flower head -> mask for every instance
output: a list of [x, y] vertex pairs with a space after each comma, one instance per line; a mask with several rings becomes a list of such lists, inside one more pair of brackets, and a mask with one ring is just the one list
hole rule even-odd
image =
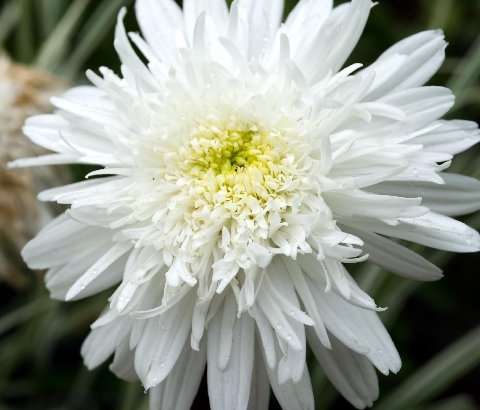
[[[371, 405], [378, 395], [375, 367], [382, 373], [397, 372], [401, 365], [397, 351], [377, 315], [378, 306], [357, 285], [343, 264], [369, 260], [397, 273], [423, 280], [439, 279], [439, 269], [388, 237], [408, 240], [439, 249], [461, 252], [479, 251], [479, 233], [448, 217], [479, 209], [478, 181], [445, 172], [454, 156], [480, 140], [475, 123], [440, 120], [455, 100], [447, 88], [423, 86], [443, 62], [445, 45], [442, 32], [428, 31], [412, 36], [392, 47], [367, 69], [357, 64], [342, 68], [358, 40], [373, 4], [368, 0], [356, 0], [333, 9], [330, 1], [302, 0], [282, 25], [283, 1], [236, 0], [229, 11], [224, 0], [185, 0], [183, 12], [172, 0], [136, 0], [137, 15], [145, 40], [136, 33], [126, 34], [120, 13], [114, 43], [122, 63], [120, 76], [105, 67], [87, 74], [93, 86], [75, 88], [53, 101], [58, 110], [54, 115], [30, 118], [24, 130], [33, 141], [56, 152], [49, 156], [18, 161], [17, 165], [76, 162], [101, 166], [87, 181], [43, 192], [40, 199], [67, 204], [71, 207], [26, 247], [23, 255], [32, 268], [49, 268], [46, 281], [53, 297], [74, 301], [115, 285], [107, 310], [95, 323], [82, 351], [88, 367], [94, 367], [115, 353], [112, 370], [123, 378], [139, 377], [146, 389], [153, 388], [152, 409], [189, 409], [206, 365], [212, 409], [267, 409], [270, 385], [284, 409], [313, 409], [313, 397], [305, 360], [307, 341], [333, 384], [358, 409]], [[468, 194], [464, 202], [455, 195], [459, 190]], [[146, 65], [132, 46], [132, 42], [147, 60]]]

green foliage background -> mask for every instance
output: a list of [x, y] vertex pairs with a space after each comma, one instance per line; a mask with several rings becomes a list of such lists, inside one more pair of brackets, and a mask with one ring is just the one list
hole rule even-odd
[[[472, 410], [480, 408], [480, 311], [478, 266], [480, 261], [479, 255], [455, 255], [424, 249], [422, 253], [441, 266], [447, 275], [438, 283], [421, 284], [404, 280], [366, 265], [358, 267], [355, 273], [364, 288], [377, 298], [380, 305], [390, 307], [382, 316], [390, 330], [405, 363], [399, 375], [381, 379], [381, 397], [374, 409], [383, 410]], [[32, 275], [28, 287], [22, 291], [15, 291], [0, 283], [0, 410], [13, 409], [31, 410], [48, 409], [82, 410], [109, 409], [128, 410], [147, 409], [147, 397], [139, 385], [120, 382], [103, 367], [90, 373], [83, 367], [79, 353], [81, 343], [88, 331], [88, 326], [103, 308], [107, 293], [86, 301], [67, 304], [50, 301], [39, 276]], [[123, 5], [132, 6], [133, 0], [0, 0], [0, 48], [4, 48], [14, 60], [49, 71], [71, 82], [84, 82], [83, 70], [103, 65], [118, 68], [118, 61], [112, 49], [113, 28], [117, 11]], [[480, 121], [480, 0], [383, 0], [373, 11], [363, 37], [352, 58], [354, 62], [370, 63], [386, 48], [406, 36], [428, 28], [443, 28], [450, 43], [447, 60], [433, 82], [450, 86], [457, 96], [457, 103], [449, 117]], [[313, 361], [311, 367], [318, 409], [350, 409], [349, 405], [337, 396]], [[460, 171], [480, 177], [480, 160], [478, 150], [473, 150], [457, 158], [451, 171]], [[206, 389], [204, 384], [193, 408], [206, 408]], [[126, 24], [132, 30], [138, 30], [131, 7]], [[471, 215], [464, 219], [478, 229], [480, 225], [480, 216]], [[77, 178], [84, 176], [85, 168], [74, 168]], [[291, 9], [297, 1], [289, 0], [286, 9]], [[278, 409], [278, 405], [272, 400], [271, 409]]]

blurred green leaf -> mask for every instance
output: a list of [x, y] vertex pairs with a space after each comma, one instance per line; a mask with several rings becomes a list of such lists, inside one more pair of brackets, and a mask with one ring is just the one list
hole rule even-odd
[[63, 0], [39, 0], [37, 5], [38, 9], [39, 18], [43, 36], [46, 37], [54, 30], [64, 11], [65, 7], [68, 4]]
[[2, 46], [5, 40], [15, 26], [18, 21], [20, 14], [20, 10], [18, 6], [18, 0], [10, 0], [3, 8], [0, 17], [0, 47]]
[[453, 5], [453, 0], [439, 0], [431, 4], [431, 15], [429, 27], [433, 28], [445, 28], [448, 24], [452, 9]]
[[34, 42], [34, 34], [32, 18], [33, 12], [33, 5], [32, 0], [18, 0], [19, 8], [19, 23], [14, 37], [16, 45], [15, 50], [15, 56], [18, 61], [24, 63], [30, 63], [33, 59], [35, 51]]
[[97, 372], [82, 368], [78, 372], [74, 381], [73, 382], [69, 391], [68, 397], [64, 407], [65, 409], [69, 409], [78, 408], [78, 403], [82, 402], [87, 395], [89, 390], [94, 382]]
[[476, 367], [480, 362], [480, 327], [479, 327], [462, 338], [458, 341], [447, 348], [409, 378], [392, 393], [382, 400], [379, 405], [374, 408], [377, 410], [403, 410], [412, 408], [439, 394], [470, 370]]
[[135, 410], [139, 407], [137, 404], [140, 398], [141, 388], [138, 383], [125, 383], [124, 394], [122, 401], [122, 405], [120, 410]]
[[52, 32], [40, 51], [36, 60], [35, 65], [41, 69], [50, 70], [57, 68], [69, 45], [69, 41], [76, 28], [83, 13], [91, 0], [74, 0], [61, 20]]
[[72, 79], [76, 77], [87, 59], [95, 52], [98, 46], [115, 24], [115, 17], [119, 10], [122, 6], [130, 4], [133, 0], [113, 0], [115, 1], [104, 2], [99, 5], [86, 22], [80, 34], [82, 41], [69, 56], [67, 62], [63, 68], [62, 72], [67, 78]]
[[41, 298], [35, 299], [31, 302], [0, 317], [0, 335], [6, 332], [12, 328], [28, 321], [35, 317], [35, 316], [44, 314], [48, 308], [51, 301], [46, 297], [39, 297]]
[[440, 402], [426, 408], [424, 410], [478, 410], [478, 408], [474, 402], [470, 397], [464, 396], [455, 397], [443, 400]]
[[469, 89], [480, 76], [480, 37], [479, 35], [475, 42], [471, 48], [468, 54], [458, 65], [451, 79], [448, 84], [448, 86], [456, 96], [456, 110], [460, 109], [464, 104], [467, 98], [469, 91]]

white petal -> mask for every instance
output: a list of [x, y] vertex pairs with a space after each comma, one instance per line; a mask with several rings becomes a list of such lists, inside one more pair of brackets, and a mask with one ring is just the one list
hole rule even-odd
[[222, 370], [218, 367], [218, 353], [221, 341], [221, 315], [217, 314], [216, 316], [210, 323], [208, 331], [208, 339], [207, 356], [208, 362], [207, 371], [209, 395], [212, 410], [222, 410], [226, 409], [237, 410], [246, 410], [248, 406], [252, 376], [254, 353], [254, 320], [245, 312], [235, 323], [233, 335], [233, 341], [230, 360], [226, 369]]
[[414, 198], [403, 198], [399, 196], [381, 195], [373, 195], [367, 192], [358, 190], [348, 190], [343, 191], [326, 193], [325, 198], [330, 207], [340, 220], [344, 216], [360, 215], [380, 219], [394, 219], [402, 217], [413, 217], [421, 215], [428, 211], [426, 208], [420, 207], [421, 201], [420, 197]]
[[[297, 383], [301, 378], [304, 370], [306, 359], [306, 347], [305, 324], [312, 325], [313, 321], [300, 310], [298, 300], [290, 277], [286, 271], [285, 267], [277, 257], [267, 269], [267, 273], [262, 284], [263, 292], [262, 294], [264, 298], [265, 292], [269, 292], [273, 296], [278, 307], [281, 308], [286, 315], [285, 320], [291, 328], [298, 339], [300, 343], [301, 349], [295, 348], [290, 344], [288, 339], [284, 340], [279, 339], [279, 343], [281, 347], [282, 355], [278, 363], [278, 378], [280, 385], [289, 380]], [[277, 326], [276, 333], [280, 333]]]
[[59, 154], [48, 154], [35, 157], [18, 159], [19, 160], [10, 161], [8, 164], [8, 168], [24, 168], [41, 166], [52, 165], [57, 165], [77, 163], [94, 163], [96, 162], [81, 161], [77, 155]]
[[368, 17], [372, 4], [371, 0], [354, 0], [341, 8], [334, 11], [320, 27], [317, 33], [311, 34], [309, 39], [297, 50], [293, 50], [294, 60], [299, 66], [305, 76], [309, 79], [315, 78], [320, 79], [330, 71], [337, 72], [343, 65], [356, 45], [362, 33]]
[[218, 354], [218, 368], [222, 371], [224, 371], [228, 365], [231, 356], [233, 343], [233, 332], [236, 319], [236, 311], [237, 305], [234, 296], [232, 295], [226, 297], [222, 311], [221, 310], [222, 315], [220, 327], [220, 344]]
[[173, 63], [175, 58], [178, 39], [182, 34], [179, 28], [183, 26], [183, 18], [181, 8], [172, 0], [137, 0], [135, 6], [137, 19], [143, 34], [150, 46], [155, 52], [160, 60], [169, 63]]
[[443, 250], [462, 253], [475, 252], [480, 251], [480, 237], [479, 233], [466, 225], [451, 218], [430, 212], [420, 217], [401, 219], [401, 223], [395, 226], [370, 219], [366, 220], [343, 221], [344, 224], [364, 230], [378, 233], [384, 235], [415, 242], [426, 246]]
[[304, 277], [304, 274], [296, 263], [288, 258], [283, 258], [283, 261], [291, 277], [297, 291], [308, 313], [314, 322], [314, 330], [324, 346], [330, 348], [330, 340], [321, 316], [318, 310], [312, 293]]
[[61, 203], [69, 203], [64, 201], [60, 202], [58, 201], [65, 197], [69, 198], [73, 195], [76, 196], [84, 192], [85, 189], [92, 188], [99, 186], [106, 182], [111, 181], [116, 177], [111, 178], [107, 178], [97, 179], [82, 181], [59, 187], [50, 189], [43, 191], [38, 195], [38, 199], [42, 201], [55, 201]]
[[217, 32], [221, 36], [224, 32], [226, 27], [228, 15], [228, 9], [225, 0], [183, 0], [183, 9], [187, 34], [192, 44], [196, 24], [202, 13], [206, 13], [209, 18], [211, 18]]
[[[139, 57], [131, 45], [124, 26], [124, 20], [126, 13], [126, 9], [122, 8], [118, 15], [116, 24], [114, 46], [122, 62], [123, 68], [124, 68], [123, 73], [126, 75], [125, 68], [129, 70], [135, 77], [133, 86], [141, 87], [142, 86], [147, 90], [151, 89], [151, 87], [155, 87], [155, 82], [152, 77], [151, 73]], [[56, 106], [59, 102], [65, 109], [73, 105], [71, 104], [66, 104], [66, 101], [60, 101], [57, 99], [52, 99], [52, 101]], [[126, 80], [129, 81], [129, 76], [125, 75]], [[85, 107], [83, 107], [82, 113], [85, 111]]]
[[391, 91], [417, 87], [425, 84], [437, 71], [443, 62], [445, 55], [445, 50], [446, 44], [442, 31], [426, 31], [409, 37], [396, 44], [385, 52], [368, 70], [374, 70], [376, 73], [376, 79], [369, 94], [366, 98], [370, 101], [385, 95]]
[[110, 266], [117, 260], [131, 249], [132, 245], [129, 243], [121, 242], [115, 244], [100, 258], [81, 276], [78, 278], [68, 291], [66, 296], [66, 300], [69, 301], [73, 299], [83, 291], [105, 271]]
[[434, 281], [443, 278], [441, 269], [440, 269], [418, 254], [399, 244], [381, 236], [370, 232], [354, 230], [355, 234], [360, 236], [364, 240], [365, 244], [364, 249], [369, 255], [371, 261], [387, 270], [412, 279], [426, 281]]
[[120, 345], [127, 335], [130, 329], [129, 319], [120, 318], [105, 326], [93, 329], [85, 340], [82, 346], [81, 353], [86, 366], [90, 369], [97, 367], [111, 356], [118, 345]]
[[44, 227], [38, 235], [26, 245], [22, 251], [23, 258], [31, 269], [43, 269], [61, 265], [67, 263], [72, 259], [72, 255], [75, 255], [85, 250], [85, 245], [90, 243], [101, 246], [111, 240], [112, 233], [103, 229], [87, 226], [76, 221], [66, 214], [63, 214]]
[[326, 375], [338, 391], [356, 408], [361, 409], [372, 406], [374, 401], [378, 398], [379, 392], [378, 379], [374, 368], [365, 356], [361, 355], [350, 350], [335, 338], [332, 338], [332, 349], [326, 349], [319, 341], [313, 332], [308, 331], [308, 339], [310, 347], [321, 365]]
[[310, 326], [314, 324], [311, 318], [302, 311], [300, 307], [293, 283], [289, 276], [285, 267], [279, 259], [274, 259], [267, 269], [262, 285], [267, 287], [280, 308], [291, 318], [300, 323]]
[[297, 333], [284, 312], [279, 307], [277, 302], [273, 299], [270, 291], [264, 286], [262, 286], [256, 300], [258, 306], [263, 312], [278, 336], [295, 349], [299, 351], [303, 349], [301, 338]]
[[47, 114], [43, 115], [39, 115], [28, 118], [22, 130], [27, 137], [34, 143], [52, 151], [68, 154], [75, 154], [75, 152], [61, 137], [61, 131], [69, 126], [68, 122], [59, 115], [51, 114]]
[[427, 151], [451, 154], [455, 155], [464, 151], [470, 148], [474, 145], [480, 142], [480, 131], [477, 124], [473, 122], [457, 120], [446, 121], [442, 120], [431, 125], [429, 132], [424, 132], [409, 141], [413, 144], [422, 144]]
[[273, 329], [265, 315], [262, 310], [254, 305], [251, 309], [251, 314], [254, 319], [258, 329], [259, 338], [263, 348], [266, 363], [269, 367], [273, 369], [276, 365], [277, 361], [275, 345], [276, 341], [275, 337], [275, 333]]
[[191, 326], [191, 317], [194, 298], [187, 296], [177, 303], [174, 309], [169, 310], [160, 316], [148, 319], [139, 343], [135, 351], [135, 369], [146, 389], [156, 386], [166, 378], [174, 366], [184, 347], [187, 342], [188, 337]]
[[333, 6], [333, 0], [300, 0], [297, 4], [288, 17], [285, 23], [284, 30], [288, 37], [291, 43], [293, 52], [296, 53], [297, 49], [302, 46], [305, 42], [309, 40], [313, 33], [319, 29], [331, 13]]
[[[267, 368], [267, 372], [272, 389], [279, 403], [283, 410], [314, 410], [315, 406], [311, 382], [307, 366], [305, 366], [302, 376], [298, 383], [295, 383], [291, 381], [287, 381], [283, 384], [279, 384], [277, 372], [273, 369]], [[278, 355], [281, 352], [277, 351]]]
[[[248, 40], [247, 51], [249, 58], [256, 58], [272, 43], [281, 21], [283, 13], [284, 4], [284, 0], [237, 0], [232, 6], [232, 10], [236, 9], [241, 19], [245, 19], [248, 23], [247, 35]], [[241, 43], [236, 45], [241, 47]]]
[[165, 381], [150, 391], [150, 410], [189, 410], [194, 400], [204, 373], [206, 361], [206, 352], [205, 343], [202, 343], [199, 351], [194, 351], [186, 343], [183, 351], [174, 367]]
[[452, 93], [448, 88], [433, 86], [424, 86], [426, 87], [411, 88], [404, 90], [398, 90], [383, 97], [380, 101], [396, 106], [402, 110], [406, 116], [404, 123], [405, 130], [412, 129], [416, 130], [430, 124], [444, 115], [453, 107], [455, 99]]
[[128, 339], [126, 339], [118, 346], [115, 352], [114, 359], [112, 363], [109, 368], [115, 375], [123, 380], [130, 382], [134, 382], [138, 380], [135, 372], [134, 365], [134, 352], [130, 348]]
[[[108, 251], [109, 247], [108, 245], [103, 246], [99, 243], [98, 249], [90, 249], [72, 258], [70, 262], [59, 268], [53, 268], [48, 271], [45, 279], [46, 285], [50, 292], [50, 296], [55, 299], [63, 300], [67, 300], [67, 293], [76, 281], [103, 255]], [[111, 287], [121, 281], [126, 261], [126, 256], [120, 258], [103, 271], [101, 275], [96, 279], [88, 284], [83, 290], [70, 300], [79, 300], [93, 295]]]
[[255, 364], [253, 369], [252, 378], [250, 397], [248, 406], [248, 410], [268, 410], [270, 398], [270, 385], [264, 361], [262, 355], [260, 344], [260, 340], [255, 342]]
[[422, 204], [435, 212], [449, 216], [457, 216], [471, 213], [480, 209], [480, 181], [471, 177], [449, 173], [442, 173], [441, 176], [445, 183], [443, 184], [435, 184], [424, 182], [395, 182], [380, 184], [371, 188], [375, 191], [388, 194], [393, 192], [397, 195], [405, 197], [422, 197]]
[[382, 373], [387, 374], [391, 371], [395, 373], [401, 368], [401, 362], [398, 353], [388, 333], [385, 329], [376, 312], [355, 306], [332, 292], [326, 292], [318, 287], [312, 280], [308, 279], [311, 289], [315, 292], [318, 309], [324, 320], [328, 330], [343, 343], [354, 351], [360, 354], [364, 354]]

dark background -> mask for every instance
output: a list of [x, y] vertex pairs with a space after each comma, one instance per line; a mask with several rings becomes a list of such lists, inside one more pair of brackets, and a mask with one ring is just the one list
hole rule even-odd
[[[49, 300], [44, 289], [40, 273], [30, 273], [26, 286], [16, 290], [0, 282], [0, 409], [130, 410], [146, 408], [146, 397], [140, 385], [128, 385], [115, 379], [106, 366], [89, 373], [83, 366], [80, 356], [80, 347], [90, 324], [100, 312], [108, 294], [71, 304], [64, 304]], [[479, 326], [480, 297], [479, 255], [453, 255], [424, 249], [423, 254], [444, 268], [445, 278], [439, 282], [423, 284], [413, 283], [364, 266], [358, 267], [356, 274], [361, 282], [377, 299], [379, 304], [391, 307], [383, 316], [402, 356], [405, 365], [398, 376], [381, 377], [381, 399], [395, 400], [389, 395], [409, 380], [414, 385], [429, 380], [418, 376], [423, 366], [462, 337]], [[384, 0], [374, 8], [363, 37], [352, 58], [354, 62], [370, 63], [386, 48], [408, 35], [433, 27], [444, 28], [449, 44], [446, 63], [433, 81], [438, 84], [449, 84], [460, 98], [450, 117], [480, 121], [480, 0]], [[38, 64], [38, 57], [44, 43], [73, 1], [65, 0], [17, 0], [20, 12], [12, 23], [12, 28], [2, 39], [7, 52], [19, 62], [38, 65], [70, 81], [85, 81], [82, 72], [88, 67], [94, 69], [101, 65], [119, 68], [112, 46], [114, 17], [96, 24], [94, 18], [99, 9], [130, 3], [127, 28], [137, 30], [131, 1], [104, 0], [90, 1], [72, 34], [65, 40], [58, 58]], [[433, 381], [452, 373], [452, 377], [432, 392], [426, 392], [419, 405], [409, 405], [401, 409], [446, 409], [459, 410], [480, 409], [480, 338], [477, 330], [473, 340], [474, 348], [448, 363]], [[319, 409], [351, 409], [349, 405], [337, 396], [326, 382], [315, 363], [311, 360], [311, 372]], [[480, 176], [478, 150], [460, 156], [452, 168]], [[193, 409], [208, 409], [206, 387], [203, 383]], [[480, 218], [467, 215], [465, 220], [479, 228]], [[46, 5], [54, 10], [41, 20], [41, 10]], [[0, 15], [12, 2], [0, 0]], [[74, 172], [78, 179], [84, 174], [85, 169], [75, 167]], [[395, 407], [388, 400], [380, 408], [388, 410]], [[273, 399], [271, 409], [280, 408]], [[456, 369], [454, 364], [462, 362], [462, 369]], [[296, 1], [287, 1], [289, 10]]]

